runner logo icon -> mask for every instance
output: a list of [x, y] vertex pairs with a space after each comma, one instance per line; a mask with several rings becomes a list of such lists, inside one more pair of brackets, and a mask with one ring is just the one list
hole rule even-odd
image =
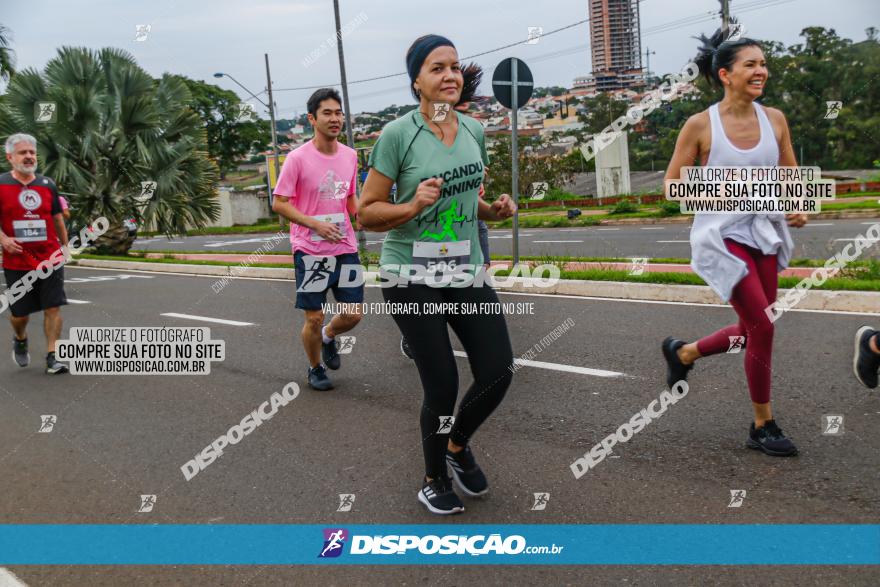
[[451, 430], [455, 420], [455, 416], [439, 416], [440, 425], [437, 431], [438, 434], [448, 434]]
[[842, 435], [844, 432], [843, 428], [844, 422], [844, 415], [834, 415], [830, 414], [828, 415], [823, 415], [823, 435]]
[[741, 507], [743, 503], [746, 496], [746, 490], [730, 490], [730, 500], [727, 507], [729, 508], [733, 507], [736, 508]]
[[549, 501], [549, 493], [534, 493], [534, 503], [530, 510], [545, 510], [547, 505]]
[[729, 336], [729, 347], [726, 353], [736, 354], [740, 352], [745, 346], [746, 336]]
[[643, 274], [648, 263], [648, 258], [631, 258], [632, 263], [629, 271], [629, 275], [638, 276]]
[[156, 501], [156, 495], [141, 495], [141, 504], [138, 510], [139, 513], [148, 513], [152, 511], [155, 505]]
[[353, 347], [356, 341], [356, 336], [340, 336], [336, 339], [337, 341], [337, 352], [340, 354], [349, 354], [353, 351]]
[[343, 553], [344, 544], [348, 537], [348, 532], [344, 529], [323, 529], [324, 537], [323, 548], [319, 555], [319, 558], [329, 558], [338, 557]]
[[836, 119], [838, 116], [842, 107], [842, 101], [826, 101], [826, 105], [827, 109], [824, 119]]
[[298, 292], [321, 292], [325, 290], [329, 281], [329, 277], [336, 268], [336, 257], [304, 255], [303, 260], [305, 271], [302, 282], [297, 289]]
[[41, 415], [41, 424], [38, 433], [49, 433], [53, 430], [54, 426], [57, 421], [57, 417], [54, 415]]
[[340, 503], [337, 509], [338, 512], [346, 512], [351, 511], [355, 498], [355, 494], [339, 494]]

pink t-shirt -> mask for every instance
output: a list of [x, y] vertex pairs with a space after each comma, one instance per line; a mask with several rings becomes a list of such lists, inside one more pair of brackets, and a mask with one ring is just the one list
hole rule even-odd
[[357, 252], [356, 240], [347, 209], [348, 198], [355, 197], [356, 190], [357, 156], [355, 150], [339, 143], [336, 155], [328, 156], [319, 152], [311, 140], [288, 154], [282, 167], [274, 195], [285, 197], [301, 212], [309, 216], [316, 217], [323, 221], [336, 223], [344, 235], [343, 240], [334, 243], [323, 239], [316, 233], [303, 226], [291, 224], [291, 243], [293, 251], [302, 251], [307, 254], [330, 256]]
[[69, 208], [68, 204], [65, 198], [61, 196], [59, 196], [59, 200], [62, 208], [62, 210], [64, 210]]

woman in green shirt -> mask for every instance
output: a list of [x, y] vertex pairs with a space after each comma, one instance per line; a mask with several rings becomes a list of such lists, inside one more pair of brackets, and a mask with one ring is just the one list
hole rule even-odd
[[[477, 219], [500, 220], [512, 216], [516, 207], [506, 193], [490, 205], [477, 197], [488, 160], [482, 126], [475, 120], [454, 110], [462, 90], [461, 66], [453, 43], [444, 37], [429, 34], [416, 40], [405, 55], [413, 93], [420, 107], [386, 125], [370, 156], [370, 169], [360, 201], [358, 219], [366, 229], [389, 232], [383, 244], [380, 262], [384, 272], [400, 275], [397, 287], [382, 287], [385, 301], [418, 309], [419, 313], [393, 315], [414, 356], [425, 393], [420, 418], [426, 473], [418, 499], [434, 514], [454, 514], [465, 509], [452, 487], [447, 468], [448, 463], [461, 491], [472, 497], [486, 494], [489, 486], [468, 445], [471, 436], [501, 402], [512, 379], [513, 356], [506, 325], [495, 291], [483, 283]], [[467, 352], [474, 381], [454, 414], [458, 390], [458, 370], [446, 326], [451, 326]], [[392, 184], [397, 183], [396, 198], [390, 198]], [[445, 303], [442, 313], [429, 309]]]

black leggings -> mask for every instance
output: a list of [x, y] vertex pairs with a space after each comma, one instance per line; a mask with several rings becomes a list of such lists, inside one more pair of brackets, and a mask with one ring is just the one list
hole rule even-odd
[[[472, 435], [501, 402], [512, 379], [513, 354], [505, 320], [500, 310], [487, 313], [466, 314], [462, 313], [425, 314], [423, 309], [426, 304], [452, 303], [467, 304], [499, 303], [496, 293], [489, 287], [430, 287], [426, 285], [410, 285], [406, 287], [391, 287], [382, 289], [385, 302], [416, 304], [420, 311], [419, 315], [394, 312], [393, 317], [412, 352], [423, 385], [424, 395], [420, 419], [422, 442], [427, 478], [447, 477], [445, 456], [448, 438], [460, 446], [466, 446]], [[451, 431], [438, 434], [442, 417], [453, 415], [458, 392], [458, 370], [446, 325], [451, 326], [467, 353], [474, 381], [462, 400]]]

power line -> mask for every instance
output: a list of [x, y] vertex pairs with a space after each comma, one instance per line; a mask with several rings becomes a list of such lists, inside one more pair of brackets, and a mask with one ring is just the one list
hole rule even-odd
[[[666, 32], [714, 20], [719, 17], [720, 11], [707, 11], [704, 13], [693, 15], [644, 29], [641, 36], [643, 37]], [[759, 0], [742, 4], [735, 8], [738, 14], [754, 11], [777, 6], [795, 1], [796, 0]], [[577, 53], [589, 49], [590, 45], [586, 43], [573, 46], [530, 58], [530, 62], [540, 62]], [[401, 91], [400, 87], [394, 87], [352, 96], [353, 99], [362, 99]], [[522, 44], [522, 41], [461, 58], [462, 61], [493, 53]], [[348, 82], [349, 84], [362, 83], [407, 75], [405, 72], [357, 80]], [[580, 25], [589, 22], [588, 18], [542, 34], [542, 37], [557, 33]], [[296, 88], [276, 89], [273, 91], [296, 91], [314, 89], [339, 85], [338, 83]]]
[[[719, 11], [708, 11], [647, 28], [643, 31], [642, 36], [665, 32], [715, 19], [719, 16]], [[745, 3], [737, 8], [737, 12], [741, 13], [775, 6], [795, 1], [793, 0], [775, 0], [759, 1]], [[462, 61], [476, 58], [521, 45], [527, 40], [514, 42], [489, 50], [463, 57]], [[349, 81], [348, 85], [358, 84], [404, 76], [407, 71], [379, 76]], [[542, 38], [588, 23], [591, 19], [589, 17], [541, 34]], [[339, 82], [335, 83], [300, 87], [275, 89], [274, 92], [299, 91], [311, 90], [327, 87], [339, 86]], [[546, 56], [540, 56], [530, 61], [547, 58]], [[575, 47], [561, 51], [574, 51]], [[585, 48], [589, 45], [579, 45], [578, 48]]]

